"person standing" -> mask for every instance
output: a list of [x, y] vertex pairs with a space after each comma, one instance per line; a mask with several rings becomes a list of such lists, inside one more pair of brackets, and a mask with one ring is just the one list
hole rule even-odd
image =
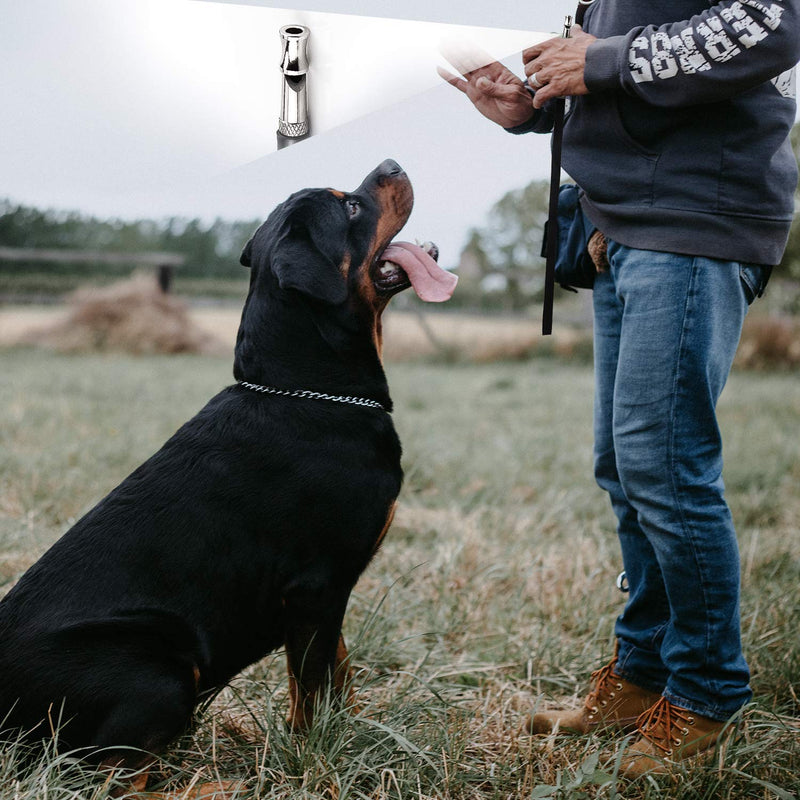
[[522, 52], [527, 84], [496, 61], [475, 66], [461, 53], [450, 59], [464, 78], [440, 71], [485, 116], [515, 134], [551, 130], [549, 103], [557, 97], [570, 96], [563, 141], [563, 167], [580, 186], [582, 209], [603, 239], [606, 253], [593, 289], [595, 374], [594, 465], [596, 481], [611, 496], [629, 591], [624, 610], [615, 623], [615, 658], [592, 675], [592, 686], [581, 709], [534, 713], [527, 722], [533, 734], [565, 729], [586, 733], [613, 728], [636, 734], [620, 765], [626, 777], [668, 770], [671, 763], [712, 753], [733, 718], [751, 698], [748, 667], [742, 651], [739, 603], [740, 579], [738, 544], [722, 481], [722, 443], [714, 409], [732, 365], [748, 305], [762, 294], [772, 268], [782, 257], [794, 211], [797, 166], [788, 137], [796, 115], [794, 68], [800, 58], [800, 0], [727, 0], [711, 3], [694, 0], [588, 0], [583, 21], [570, 39], [551, 39]]

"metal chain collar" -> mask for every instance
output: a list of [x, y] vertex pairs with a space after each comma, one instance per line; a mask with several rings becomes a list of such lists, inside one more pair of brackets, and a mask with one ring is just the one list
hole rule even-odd
[[383, 405], [374, 400], [364, 398], [347, 396], [338, 396], [307, 390], [285, 390], [254, 384], [240, 380], [238, 384], [250, 390], [262, 393], [299, 398], [316, 399], [349, 404], [365, 407], [375, 408], [386, 411]]

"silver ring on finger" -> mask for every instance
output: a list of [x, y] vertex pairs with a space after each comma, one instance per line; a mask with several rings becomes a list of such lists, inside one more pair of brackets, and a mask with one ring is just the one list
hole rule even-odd
[[545, 85], [537, 79], [537, 75], [535, 72], [530, 75], [529, 82], [534, 89], [539, 89]]

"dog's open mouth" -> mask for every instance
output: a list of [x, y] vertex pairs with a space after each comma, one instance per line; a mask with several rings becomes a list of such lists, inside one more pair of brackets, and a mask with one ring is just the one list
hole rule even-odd
[[395, 294], [411, 286], [422, 300], [429, 302], [442, 302], [448, 300], [452, 295], [458, 280], [457, 276], [441, 268], [436, 262], [439, 254], [438, 247], [430, 241], [421, 246], [399, 241], [390, 244], [379, 257], [375, 266], [374, 283], [380, 293], [386, 295]]

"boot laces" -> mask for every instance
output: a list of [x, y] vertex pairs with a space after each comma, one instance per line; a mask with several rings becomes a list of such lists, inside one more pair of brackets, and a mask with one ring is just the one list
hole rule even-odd
[[691, 713], [672, 704], [666, 698], [662, 697], [652, 707], [641, 714], [637, 720], [638, 732], [655, 747], [668, 755], [673, 752], [673, 748], [681, 745], [689, 731], [689, 726], [694, 725], [695, 721]]
[[590, 712], [597, 713], [599, 706], [606, 706], [609, 699], [613, 699], [618, 691], [622, 690], [623, 686], [620, 682], [619, 677], [614, 671], [617, 661], [616, 656], [606, 665], [590, 674], [593, 687], [587, 695], [585, 705]]

